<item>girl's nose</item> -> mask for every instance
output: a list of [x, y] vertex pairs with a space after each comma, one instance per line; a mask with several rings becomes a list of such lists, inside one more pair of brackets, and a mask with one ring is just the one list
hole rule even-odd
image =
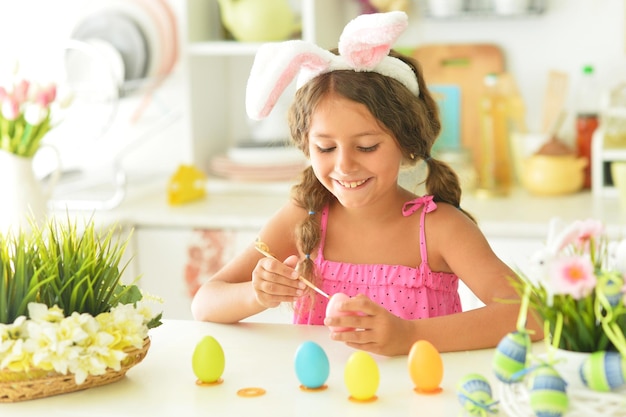
[[349, 174], [357, 170], [358, 163], [352, 151], [343, 149], [336, 153], [337, 157], [335, 164], [336, 171], [342, 174]]

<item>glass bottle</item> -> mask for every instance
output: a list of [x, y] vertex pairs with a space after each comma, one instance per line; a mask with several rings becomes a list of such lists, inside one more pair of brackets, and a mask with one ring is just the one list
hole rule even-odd
[[590, 64], [583, 67], [583, 68], [577, 91], [576, 100], [576, 145], [577, 155], [586, 159], [587, 163], [584, 172], [584, 188], [591, 188], [591, 181], [592, 145], [591, 145], [593, 134], [599, 123], [599, 103], [600, 93], [595, 80], [594, 69]]
[[478, 165], [478, 182], [476, 192], [478, 196], [506, 196], [510, 191], [513, 181], [512, 163], [509, 140], [508, 117], [508, 96], [499, 89], [498, 75], [493, 72], [484, 76], [484, 91], [480, 99], [480, 148]]

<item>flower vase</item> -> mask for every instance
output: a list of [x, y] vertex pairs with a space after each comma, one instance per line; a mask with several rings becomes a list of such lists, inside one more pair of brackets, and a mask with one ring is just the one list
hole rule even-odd
[[[36, 177], [33, 168], [33, 157], [23, 157], [0, 149], [0, 233], [6, 234], [10, 229], [14, 234], [20, 230], [27, 231], [31, 230], [31, 222], [42, 223], [46, 218], [48, 213], [47, 203], [60, 172], [60, 164], [45, 188]], [[58, 160], [58, 153], [55, 154]]]

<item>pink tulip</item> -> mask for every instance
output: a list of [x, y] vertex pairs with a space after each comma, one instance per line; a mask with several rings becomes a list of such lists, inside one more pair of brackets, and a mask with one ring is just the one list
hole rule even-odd
[[19, 80], [15, 85], [13, 94], [18, 103], [23, 103], [28, 99], [28, 95], [30, 83], [26, 80]]

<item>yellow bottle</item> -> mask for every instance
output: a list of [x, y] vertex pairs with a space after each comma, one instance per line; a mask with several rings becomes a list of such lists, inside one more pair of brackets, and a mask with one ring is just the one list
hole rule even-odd
[[478, 178], [477, 195], [489, 197], [498, 196], [506, 196], [510, 191], [513, 181], [512, 161], [509, 142], [508, 110], [508, 96], [499, 89], [498, 78], [497, 74], [487, 74], [484, 79], [484, 92], [480, 100], [480, 132], [481, 136], [478, 166]]

